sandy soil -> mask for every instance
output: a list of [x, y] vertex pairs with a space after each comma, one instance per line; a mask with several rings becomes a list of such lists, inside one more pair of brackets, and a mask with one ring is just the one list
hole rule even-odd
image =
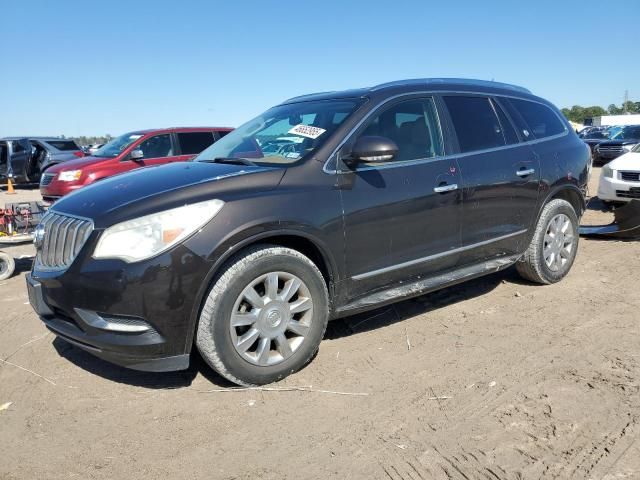
[[[576, 265], [561, 284], [543, 287], [522, 282], [512, 269], [360, 316], [332, 322], [315, 361], [277, 387], [297, 386], [368, 395], [341, 395], [303, 391], [233, 391], [197, 358], [189, 371], [172, 374], [146, 374], [118, 368], [91, 356], [49, 335], [27, 303], [23, 274], [30, 262], [22, 260], [20, 274], [0, 284], [0, 404], [12, 403], [0, 412], [0, 479], [191, 478], [195, 479], [376, 478], [391, 480], [464, 479], [640, 479], [640, 351], [639, 306], [640, 242], [581, 240]], [[605, 213], [589, 211], [589, 220], [607, 222]], [[33, 199], [37, 191], [20, 193]]]

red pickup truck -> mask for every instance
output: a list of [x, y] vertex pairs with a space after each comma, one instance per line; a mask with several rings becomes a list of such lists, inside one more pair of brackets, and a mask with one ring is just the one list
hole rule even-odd
[[65, 162], [51, 167], [41, 175], [40, 190], [45, 202], [53, 202], [65, 195], [94, 182], [116, 174], [122, 173], [141, 167], [154, 166], [172, 162], [187, 161], [230, 132], [232, 128], [212, 127], [196, 127], [192, 128], [175, 128], [144, 130], [126, 133], [110, 141], [90, 156]]

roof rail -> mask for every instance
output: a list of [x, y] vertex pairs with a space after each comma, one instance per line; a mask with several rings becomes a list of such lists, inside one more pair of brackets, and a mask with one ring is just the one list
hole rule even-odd
[[531, 94], [531, 91], [523, 87], [515, 85], [499, 82], [473, 79], [451, 78], [426, 78], [422, 79], [413, 79], [393, 81], [377, 85], [371, 88], [372, 91], [378, 90], [384, 88], [396, 86], [411, 85], [428, 85], [450, 83], [462, 85], [476, 86], [495, 87], [513, 90], [525, 93]]
[[281, 103], [286, 103], [290, 102], [294, 100], [300, 100], [305, 98], [314, 96], [319, 95], [327, 94], [331, 93], [335, 93], [335, 91], [328, 91], [324, 92], [316, 92], [308, 94], [301, 95], [299, 96], [295, 96], [288, 99]]

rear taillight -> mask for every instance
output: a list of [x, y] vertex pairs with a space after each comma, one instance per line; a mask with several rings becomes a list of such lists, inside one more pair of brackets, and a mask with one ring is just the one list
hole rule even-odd
[[84, 153], [81, 151], [76, 151], [72, 153], [77, 157], [81, 158], [84, 157]]

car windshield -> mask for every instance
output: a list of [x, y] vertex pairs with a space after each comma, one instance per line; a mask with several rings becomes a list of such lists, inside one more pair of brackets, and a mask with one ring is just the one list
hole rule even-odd
[[301, 102], [277, 106], [239, 127], [212, 145], [195, 158], [195, 161], [216, 161], [216, 159], [244, 159], [259, 164], [291, 164], [313, 153], [327, 140], [339, 125], [363, 103], [364, 99], [336, 99], [330, 100]]
[[610, 138], [617, 140], [640, 139], [640, 126], [631, 126], [629, 127], [624, 127]]
[[608, 138], [608, 133], [604, 131], [593, 131], [584, 135], [582, 138], [587, 139], [604, 139]]
[[137, 133], [128, 133], [115, 138], [94, 152], [91, 156], [99, 157], [113, 158], [117, 156], [131, 144], [143, 136], [143, 134]]

